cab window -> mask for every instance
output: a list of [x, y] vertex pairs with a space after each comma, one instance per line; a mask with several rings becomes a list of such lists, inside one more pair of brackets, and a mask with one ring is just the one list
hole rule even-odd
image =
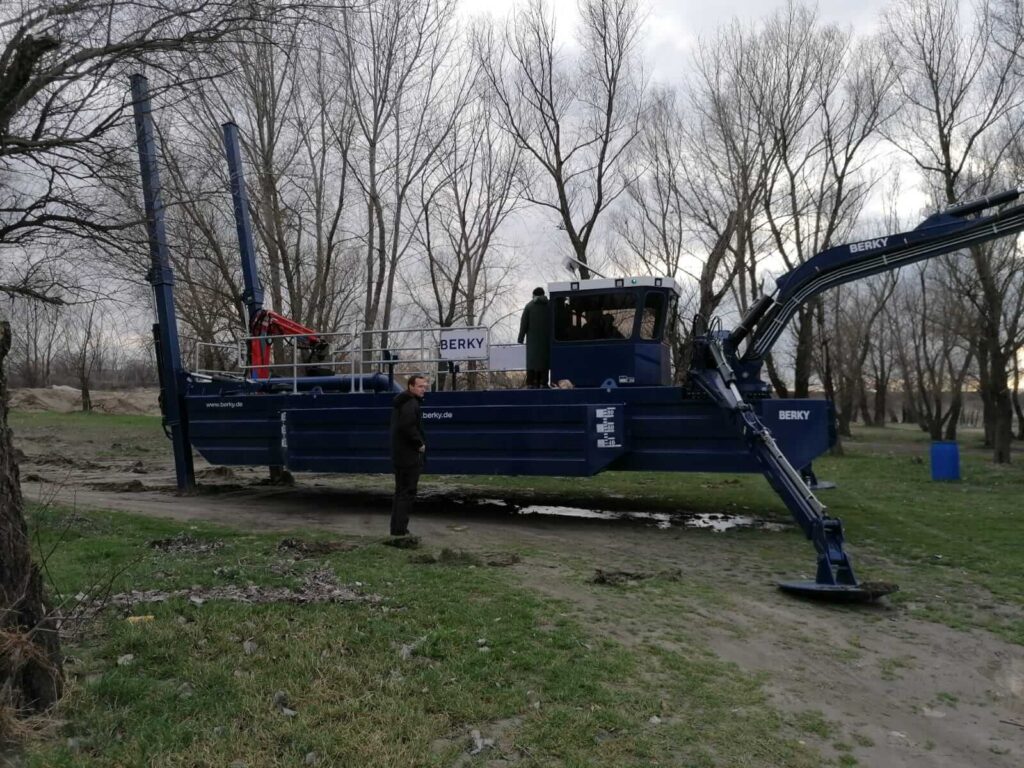
[[628, 339], [632, 337], [636, 310], [636, 293], [622, 292], [560, 296], [555, 300], [555, 340], [560, 341], [582, 341]]
[[665, 293], [658, 291], [650, 291], [646, 293], [640, 324], [640, 338], [644, 340], [659, 340], [664, 332], [665, 316]]

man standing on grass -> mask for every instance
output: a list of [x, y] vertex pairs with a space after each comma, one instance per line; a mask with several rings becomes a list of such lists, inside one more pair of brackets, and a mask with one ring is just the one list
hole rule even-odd
[[417, 492], [418, 481], [423, 469], [426, 447], [421, 418], [421, 403], [428, 386], [428, 380], [422, 375], [414, 375], [408, 378], [406, 390], [394, 398], [390, 426], [392, 449], [392, 459], [395, 477], [395, 489], [390, 526], [391, 536], [409, 536], [408, 524], [410, 512]]

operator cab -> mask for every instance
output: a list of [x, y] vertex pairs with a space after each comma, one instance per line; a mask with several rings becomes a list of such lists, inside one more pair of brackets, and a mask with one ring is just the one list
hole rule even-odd
[[670, 349], [666, 332], [676, 312], [679, 290], [674, 279], [666, 277], [628, 277], [609, 279], [592, 279], [548, 284], [551, 307], [551, 378], [553, 383], [568, 379], [575, 387], [624, 386], [668, 386], [671, 382]]

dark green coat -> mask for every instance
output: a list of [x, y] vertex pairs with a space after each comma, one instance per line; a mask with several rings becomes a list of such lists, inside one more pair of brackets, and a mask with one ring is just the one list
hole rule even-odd
[[531, 370], [546, 370], [550, 368], [550, 323], [549, 304], [547, 295], [535, 296], [526, 306], [522, 315], [518, 339], [518, 343], [526, 342], [526, 369]]

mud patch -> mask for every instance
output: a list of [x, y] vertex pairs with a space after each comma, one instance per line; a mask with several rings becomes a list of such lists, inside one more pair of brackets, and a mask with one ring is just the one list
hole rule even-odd
[[[203, 496], [208, 495], [212, 496], [243, 492], [247, 490], [247, 486], [240, 483], [226, 483], [217, 485], [203, 484], [196, 485], [194, 489], [195, 494]], [[179, 490], [174, 486], [167, 486], [159, 490], [177, 495]]]
[[204, 554], [211, 553], [221, 549], [226, 545], [220, 540], [200, 540], [186, 533], [182, 532], [168, 538], [149, 541], [148, 546], [152, 549], [164, 552], [173, 553]]
[[87, 483], [86, 486], [92, 490], [113, 492], [116, 493], [132, 493], [143, 492], [149, 489], [138, 479], [133, 480], [122, 482], [99, 482]]
[[677, 581], [683, 577], [680, 569], [673, 569], [656, 572], [617, 570], [606, 570], [598, 568], [590, 581], [597, 584], [616, 586], [631, 586], [640, 581], [659, 578]]
[[509, 567], [521, 562], [521, 558], [518, 554], [509, 552], [490, 552], [483, 555], [485, 565], [492, 567]]
[[[13, 410], [28, 411], [48, 411], [66, 413], [81, 412], [81, 390], [67, 386], [55, 386], [48, 388], [23, 388], [10, 390], [10, 405]], [[115, 391], [93, 390], [90, 395], [94, 411], [109, 414], [160, 415], [157, 389], [138, 389], [136, 390]]]
[[217, 466], [200, 470], [195, 473], [196, 479], [217, 479], [232, 480], [236, 479], [235, 473], [230, 467], [224, 466]]
[[523, 720], [517, 717], [468, 728], [454, 743], [461, 744], [465, 750], [455, 762], [452, 768], [459, 768], [473, 764], [483, 755], [489, 758], [486, 765], [495, 767], [516, 765], [527, 757], [516, 745], [517, 735], [522, 728]]
[[186, 598], [192, 606], [199, 607], [208, 601], [219, 600], [252, 604], [279, 603], [308, 604], [325, 603], [352, 603], [378, 605], [385, 599], [377, 594], [360, 592], [357, 588], [340, 584], [331, 569], [319, 569], [308, 572], [299, 588], [226, 585], [173, 590], [137, 590], [114, 594], [104, 598], [94, 598], [84, 594], [77, 595], [79, 602], [60, 619], [61, 632], [67, 634], [96, 616], [99, 612], [108, 607], [130, 609], [136, 605], [166, 602], [173, 599]]
[[111, 445], [111, 450], [121, 453], [128, 453], [132, 454], [141, 452], [148, 453], [152, 451], [152, 449], [141, 445], [130, 443], [113, 442]]
[[39, 456], [32, 456], [27, 458], [28, 463], [43, 466], [65, 467], [71, 469], [87, 470], [110, 469], [107, 465], [99, 463], [86, 459], [68, 457], [60, 454], [50, 454]]
[[339, 541], [307, 541], [296, 538], [284, 538], [277, 546], [277, 551], [281, 553], [291, 553], [295, 559], [310, 556], [332, 554], [340, 552], [346, 552], [358, 549], [360, 545], [353, 542]]
[[438, 564], [458, 566], [466, 566], [509, 567], [522, 561], [517, 553], [503, 552], [476, 553], [460, 549], [444, 548], [437, 555], [430, 553], [423, 553], [410, 557], [410, 562], [421, 564]]

